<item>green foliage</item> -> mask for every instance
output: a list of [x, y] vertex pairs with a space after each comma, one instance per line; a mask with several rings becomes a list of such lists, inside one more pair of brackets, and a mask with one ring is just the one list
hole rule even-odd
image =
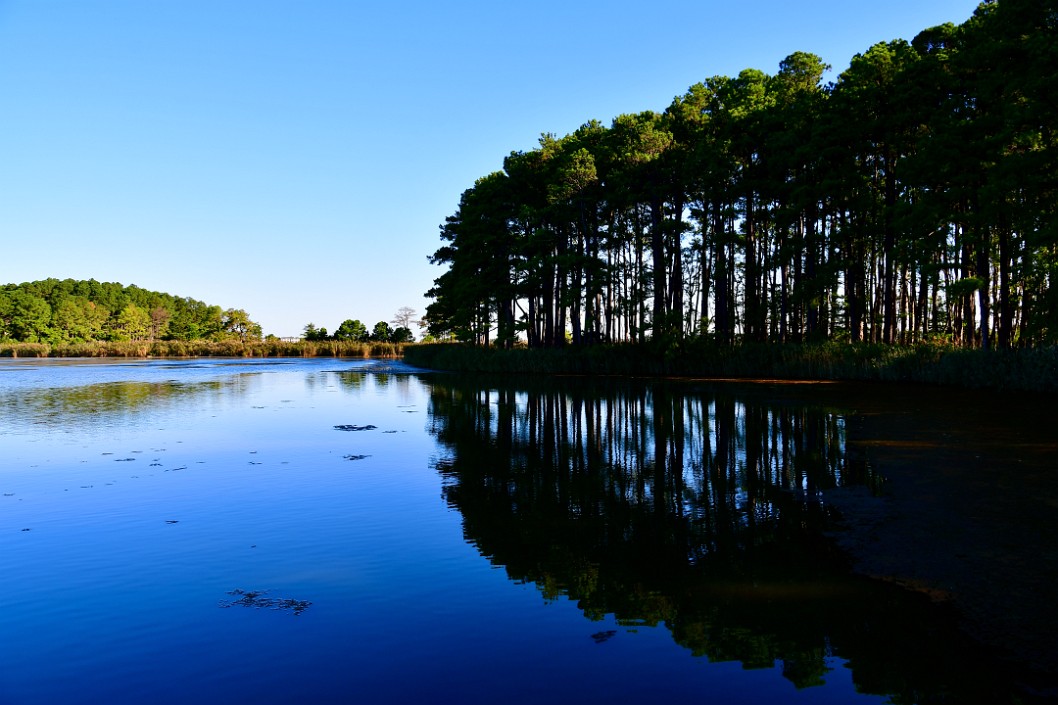
[[19, 342], [45, 342], [59, 345], [108, 341], [190, 341], [219, 339], [232, 336], [249, 340], [260, 338], [260, 326], [250, 321], [245, 311], [232, 309], [225, 312], [218, 306], [211, 306], [196, 300], [114, 283], [102, 283], [92, 280], [47, 280], [0, 286], [0, 339]]
[[261, 326], [251, 320], [245, 310], [239, 309], [228, 309], [224, 314], [222, 320], [222, 329], [226, 337], [237, 339], [244, 342], [261, 340], [262, 336]]
[[878, 43], [855, 57], [832, 85], [821, 85], [828, 66], [816, 55], [795, 51], [772, 76], [754, 68], [698, 82], [661, 113], [647, 111], [618, 115], [608, 127], [592, 120], [568, 136], [542, 135], [537, 149], [509, 154], [501, 170], [477, 180], [441, 228], [442, 244], [430, 260], [447, 269], [435, 280], [425, 318], [431, 336], [510, 348], [523, 339], [532, 348], [650, 340], [666, 349], [700, 333], [721, 344], [841, 340], [908, 345], [943, 337], [962, 347], [1005, 348], [1058, 344], [1056, 319], [1058, 126], [1052, 98], [1058, 91], [1054, 3], [1025, 0], [991, 0], [964, 24], [928, 28], [913, 39]]
[[128, 303], [118, 315], [112, 328], [114, 339], [119, 341], [140, 340], [147, 340], [151, 327], [151, 321], [148, 313], [133, 303]]
[[359, 319], [346, 319], [335, 332], [334, 337], [337, 340], [345, 340], [358, 342], [362, 342], [368, 339], [368, 332], [366, 327]]
[[326, 328], [324, 327], [317, 328], [314, 323], [310, 322], [305, 326], [302, 338], [303, 340], [311, 342], [328, 340], [329, 336]]
[[44, 298], [24, 290], [16, 289], [0, 298], [0, 322], [4, 338], [19, 341], [35, 343], [48, 341], [53, 333], [51, 326], [52, 308]]
[[386, 343], [393, 342], [393, 329], [385, 321], [379, 321], [373, 328], [370, 338], [372, 341]]

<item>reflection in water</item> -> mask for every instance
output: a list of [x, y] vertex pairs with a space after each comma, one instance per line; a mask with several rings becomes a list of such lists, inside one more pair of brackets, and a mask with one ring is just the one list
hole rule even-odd
[[878, 480], [863, 461], [847, 451], [844, 415], [794, 398], [764, 400], [726, 388], [697, 390], [664, 383], [634, 386], [570, 380], [489, 386], [469, 380], [438, 379], [432, 387], [430, 429], [447, 452], [436, 463], [448, 503], [463, 514], [465, 538], [515, 580], [534, 582], [548, 600], [568, 595], [591, 620], [612, 613], [625, 628], [664, 625], [678, 644], [713, 661], [738, 660], [747, 668], [782, 666], [784, 675], [799, 688], [824, 684], [827, 672], [844, 658], [861, 692], [889, 695], [897, 702], [1005, 702], [1011, 697], [999, 683], [996, 668], [968, 649], [946, 615], [922, 597], [852, 575], [823, 533], [834, 517], [821, 495], [827, 489], [858, 484], [873, 489]]
[[221, 379], [187, 382], [165, 381], [123, 381], [72, 387], [44, 387], [10, 390], [0, 393], [0, 412], [3, 416], [5, 427], [13, 429], [37, 425], [44, 425], [58, 429], [63, 428], [65, 420], [76, 419], [77, 426], [82, 429], [136, 422], [147, 412], [155, 414], [185, 406], [190, 401], [202, 404], [207, 397], [217, 399], [242, 396], [258, 381], [257, 375], [243, 374]]

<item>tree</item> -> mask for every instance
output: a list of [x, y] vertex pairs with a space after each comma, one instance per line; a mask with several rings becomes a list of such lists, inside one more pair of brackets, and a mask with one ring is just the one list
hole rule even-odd
[[518, 254], [512, 246], [513, 195], [508, 176], [502, 172], [496, 172], [478, 180], [473, 188], [464, 191], [457, 212], [448, 218], [441, 230], [441, 238], [448, 243], [437, 250], [429, 260], [435, 264], [449, 264], [452, 268], [435, 280], [435, 285], [428, 294], [436, 300], [427, 309], [427, 320], [431, 321], [431, 332], [438, 335], [453, 333], [459, 338], [488, 344], [494, 313], [498, 328], [497, 337], [502, 344], [512, 344], [515, 333], [514, 308], [517, 296], [516, 269]]
[[150, 310], [151, 325], [150, 336], [152, 340], [161, 339], [166, 335], [171, 317], [169, 310], [162, 306], [157, 306]]
[[16, 290], [0, 297], [0, 336], [23, 342], [45, 342], [52, 333], [50, 326], [52, 311], [47, 301], [40, 297], [21, 290]]
[[667, 313], [667, 263], [674, 253], [671, 233], [678, 231], [679, 227], [666, 219], [666, 203], [672, 199], [672, 185], [668, 177], [666, 153], [672, 147], [673, 137], [661, 115], [650, 111], [637, 114], [624, 114], [614, 119], [612, 127], [620, 168], [615, 177], [630, 200], [647, 206], [649, 217], [649, 244], [651, 260], [652, 317], [651, 322], [653, 336], [657, 339], [673, 327]]
[[410, 329], [410, 327], [416, 316], [416, 309], [406, 306], [402, 306], [397, 311], [390, 323], [396, 328], [402, 327]]
[[302, 338], [307, 341], [321, 341], [329, 339], [329, 336], [326, 328], [324, 327], [317, 328], [314, 323], [310, 322], [305, 326]]
[[367, 340], [369, 336], [366, 326], [359, 319], [348, 319], [342, 322], [334, 334], [335, 340], [344, 340], [358, 342], [362, 342]]
[[926, 29], [913, 40], [878, 43], [855, 57], [833, 85], [820, 85], [828, 67], [814, 54], [795, 52], [782, 61], [775, 76], [750, 68], [732, 78], [714, 77], [693, 86], [661, 115], [649, 111], [618, 116], [608, 128], [593, 120], [566, 137], [542, 134], [538, 149], [508, 155], [503, 170], [477, 180], [442, 228], [443, 245], [430, 260], [449, 268], [435, 280], [425, 318], [431, 334], [489, 345], [492, 331], [503, 346], [523, 332], [530, 347], [585, 343], [598, 339], [676, 342], [684, 333], [709, 334], [720, 342], [825, 340], [834, 337], [906, 345], [937, 334], [967, 346], [998, 347], [1054, 343], [1058, 336], [1058, 129], [1053, 97], [1058, 89], [1058, 15], [1054, 0], [985, 0], [967, 23]]
[[378, 342], [392, 342], [393, 330], [385, 321], [379, 321], [374, 327], [371, 335], [371, 339]]
[[85, 342], [97, 340], [102, 336], [109, 318], [109, 312], [101, 306], [81, 296], [69, 296], [59, 302], [53, 313], [53, 323], [57, 339], [74, 342]]
[[414, 342], [414, 335], [408, 326], [399, 326], [392, 331], [391, 338], [391, 342], [398, 343], [410, 343]]
[[134, 304], [130, 303], [123, 308], [114, 321], [112, 331], [116, 340], [135, 341], [146, 340], [149, 336], [151, 328], [151, 319], [147, 311]]
[[246, 311], [242, 309], [229, 309], [224, 312], [222, 327], [225, 336], [243, 341], [252, 340], [259, 341], [262, 336], [262, 330], [260, 325], [252, 321]]

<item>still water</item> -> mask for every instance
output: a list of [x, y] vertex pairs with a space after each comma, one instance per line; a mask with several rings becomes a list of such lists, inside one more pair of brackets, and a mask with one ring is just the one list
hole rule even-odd
[[1020, 685], [960, 631], [950, 611], [918, 592], [855, 575], [832, 539], [841, 518], [826, 497], [833, 492], [884, 493], [885, 475], [855, 442], [855, 410], [799, 390], [629, 382], [501, 382], [425, 374], [377, 361], [313, 360], [0, 361], [0, 704], [59, 703], [652, 703], [656, 702], [767, 703], [1013, 702]]

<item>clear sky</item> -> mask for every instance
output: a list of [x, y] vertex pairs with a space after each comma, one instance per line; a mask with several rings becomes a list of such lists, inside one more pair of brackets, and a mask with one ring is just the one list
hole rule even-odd
[[968, 19], [977, 0], [639, 0], [429, 1], [361, 2], [357, 0], [0, 0], [0, 285], [56, 277], [118, 282], [247, 311], [269, 334], [298, 336], [309, 321], [333, 331], [346, 318], [388, 322], [402, 305], [425, 311], [424, 293], [441, 270], [426, 261], [439, 245], [438, 228], [477, 178], [499, 169], [508, 152], [533, 149], [541, 133], [567, 134], [592, 118], [608, 124], [617, 114], [665, 109], [673, 97], [704, 78], [755, 68], [774, 74], [783, 58], [798, 50], [818, 54], [838, 72], [875, 42], [910, 38], [926, 27]]

